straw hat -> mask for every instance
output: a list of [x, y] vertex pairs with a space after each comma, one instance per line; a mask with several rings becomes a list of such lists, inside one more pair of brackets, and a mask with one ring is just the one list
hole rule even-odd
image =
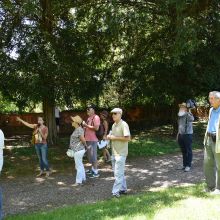
[[77, 115], [77, 116], [72, 117], [71, 115], [71, 120], [74, 122], [78, 123], [79, 125], [82, 124], [83, 121], [81, 117]]

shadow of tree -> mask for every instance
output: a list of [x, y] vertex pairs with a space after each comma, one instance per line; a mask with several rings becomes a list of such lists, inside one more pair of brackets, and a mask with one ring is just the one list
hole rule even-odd
[[190, 197], [199, 198], [209, 198], [206, 194], [202, 192], [203, 184], [199, 184], [189, 187], [175, 187], [162, 190], [155, 192], [146, 192], [142, 194], [130, 196], [125, 196], [118, 199], [114, 198], [106, 201], [99, 202], [95, 204], [78, 205], [70, 207], [61, 208], [51, 211], [42, 213], [38, 213], [29, 215], [17, 216], [12, 216], [5, 219], [10, 220], [33, 220], [42, 219], [47, 220], [51, 219], [56, 220], [60, 219], [65, 220], [70, 220], [75, 219], [79, 220], [90, 219], [104, 220], [111, 219], [139, 219], [138, 216], [142, 216], [141, 220], [142, 219], [153, 219], [155, 215], [158, 211], [163, 209], [167, 207], [172, 207], [179, 201], [186, 199]]
[[[74, 164], [72, 160], [71, 169], [73, 170], [67, 174], [55, 174], [48, 178], [33, 178], [35, 177], [17, 178], [14, 180], [3, 181], [3, 186], [2, 186], [5, 197], [4, 204], [6, 213], [11, 214], [24, 213], [55, 208], [66, 205], [87, 204], [97, 202], [111, 198], [111, 190], [114, 180], [112, 171], [110, 165], [106, 165], [100, 168], [101, 177], [97, 179], [87, 179], [87, 183], [82, 187], [72, 187], [75, 180], [75, 170], [72, 175], [74, 168]], [[128, 159], [126, 166], [126, 176], [129, 189], [129, 194], [132, 197], [127, 197], [129, 203], [126, 202], [127, 205], [132, 202], [133, 195], [152, 190], [160, 190], [163, 188], [185, 185], [190, 185], [201, 182], [203, 179], [202, 166], [202, 150], [194, 153], [194, 169], [189, 173], [187, 173], [174, 169], [181, 160], [181, 155], [170, 155], [155, 157], [132, 159]], [[152, 196], [149, 202], [152, 203], [155, 197], [157, 201], [161, 195], [163, 199], [163, 203], [157, 202], [158, 207], [162, 206], [167, 201], [172, 202], [172, 198], [166, 192], [160, 193], [148, 192], [146, 196]], [[175, 193], [173, 199], [184, 196]], [[138, 195], [139, 199], [148, 201], [146, 198]], [[184, 191], [184, 189], [181, 190], [187, 195]]]

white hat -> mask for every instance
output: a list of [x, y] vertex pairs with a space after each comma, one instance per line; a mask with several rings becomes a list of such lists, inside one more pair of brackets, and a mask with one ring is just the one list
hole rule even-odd
[[122, 115], [123, 112], [122, 109], [118, 108], [114, 108], [111, 112], [112, 113], [120, 113]]

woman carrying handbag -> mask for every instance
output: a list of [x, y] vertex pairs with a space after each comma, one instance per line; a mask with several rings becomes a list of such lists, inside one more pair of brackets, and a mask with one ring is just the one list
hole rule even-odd
[[76, 177], [76, 183], [74, 184], [75, 186], [82, 185], [85, 180], [86, 182], [86, 176], [84, 167], [83, 162], [83, 157], [86, 151], [85, 148], [87, 148], [86, 143], [86, 141], [84, 137], [84, 130], [81, 125], [83, 121], [81, 117], [77, 115], [78, 116], [72, 117], [71, 116], [72, 124], [72, 125], [75, 129], [72, 134], [70, 138], [70, 142], [69, 149], [66, 154], [70, 157], [74, 157], [75, 163], [75, 167], [77, 172]]

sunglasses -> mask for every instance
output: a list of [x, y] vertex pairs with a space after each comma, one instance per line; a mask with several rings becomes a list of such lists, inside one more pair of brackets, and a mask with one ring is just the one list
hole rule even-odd
[[117, 115], [119, 113], [114, 113], [116, 112], [112, 113], [112, 115]]

